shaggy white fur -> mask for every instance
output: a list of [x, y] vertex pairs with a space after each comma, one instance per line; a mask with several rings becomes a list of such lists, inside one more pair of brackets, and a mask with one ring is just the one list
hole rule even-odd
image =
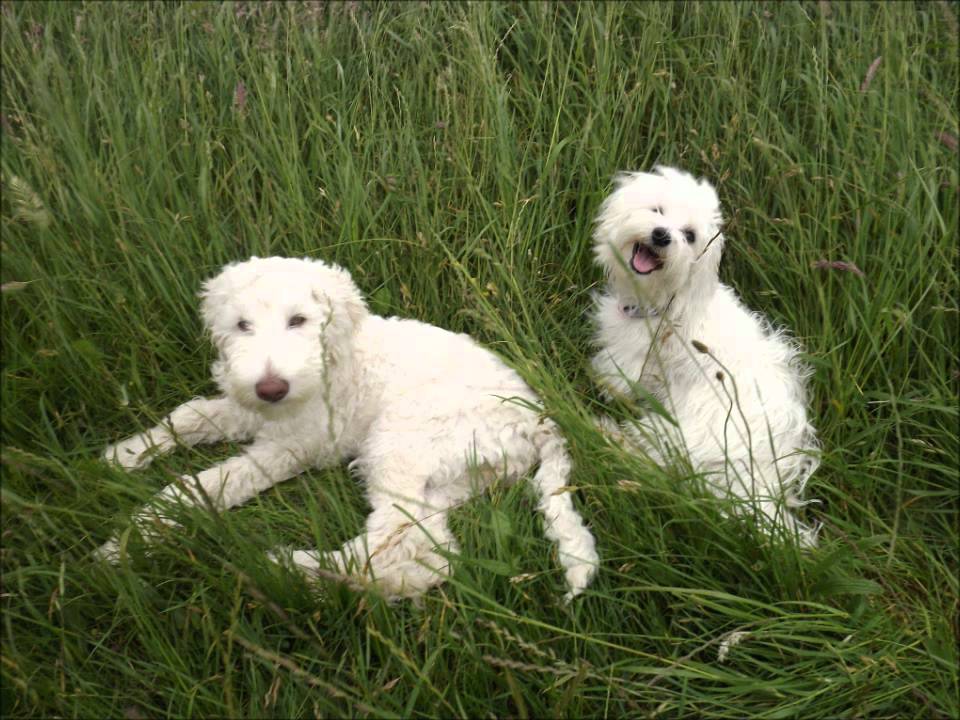
[[[142, 532], [149, 537], [151, 521], [172, 522], [158, 515], [157, 500], [199, 503], [204, 496], [218, 509], [226, 509], [312, 467], [322, 467], [353, 457], [352, 467], [362, 475], [371, 509], [365, 533], [334, 552], [295, 551], [279, 553], [310, 575], [325, 575], [324, 566], [363, 583], [373, 582], [387, 597], [417, 596], [449, 574], [448, 556], [457, 549], [447, 523], [446, 511], [486, 487], [497, 477], [516, 480], [540, 461], [534, 480], [547, 536], [557, 543], [571, 598], [584, 590], [598, 567], [594, 541], [564, 488], [572, 465], [556, 426], [530, 408], [539, 400], [514, 371], [470, 338], [415, 321], [372, 316], [347, 271], [316, 260], [273, 257], [229, 265], [203, 287], [202, 314], [219, 354], [212, 373], [225, 396], [211, 399], [197, 398], [180, 406], [160, 425], [107, 448], [104, 457], [128, 469], [144, 466], [156, 455], [183, 445], [229, 440], [252, 441], [243, 454], [165, 488], [136, 518]], [[101, 557], [115, 562], [121, 549], [114, 538], [98, 551]]]
[[606, 269], [609, 280], [607, 291], [596, 299], [599, 351], [592, 363], [600, 381], [611, 395], [629, 396], [638, 387], [660, 402], [676, 422], [675, 426], [662, 413], [650, 412], [637, 423], [622, 428], [624, 439], [661, 464], [679, 456], [688, 458], [695, 471], [703, 474], [718, 494], [731, 493], [747, 501], [743, 509], [756, 508], [767, 525], [780, 522], [799, 535], [802, 545], [815, 545], [816, 529], [801, 524], [787, 508], [802, 505], [801, 496], [805, 483], [818, 464], [816, 434], [807, 417], [805, 383], [809, 370], [799, 361], [797, 345], [743, 305], [731, 288], [719, 282], [718, 269], [723, 245], [722, 220], [717, 193], [709, 183], [672, 168], [658, 166], [653, 173], [624, 173], [615, 178], [615, 189], [600, 208], [594, 235], [596, 260]]

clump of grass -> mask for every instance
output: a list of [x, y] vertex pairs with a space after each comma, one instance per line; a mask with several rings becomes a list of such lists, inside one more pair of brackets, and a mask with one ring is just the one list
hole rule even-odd
[[[957, 713], [958, 197], [957, 138], [957, 33], [953, 6], [886, 4], [268, 4], [3, 3], [0, 79], [2, 350], [3, 716], [304, 715], [634, 715], [956, 717]], [[569, 609], [559, 604], [562, 583], [524, 487], [500, 488], [457, 511], [454, 524], [463, 552], [452, 581], [417, 604], [394, 605], [331, 583], [321, 595], [264, 564], [262, 550], [281, 543], [334, 547], [359, 531], [366, 510], [345, 468], [309, 473], [220, 518], [193, 511], [153, 554], [112, 570], [87, 557], [168, 475], [205, 466], [237, 449], [223, 446], [178, 453], [139, 475], [123, 475], [96, 462], [100, 447], [212, 386], [195, 302], [200, 281], [228, 261], [269, 253], [322, 256], [349, 267], [378, 313], [406, 315], [474, 335], [512, 362], [540, 393], [571, 441], [580, 506], [595, 530], [605, 565], [593, 589]], [[604, 407], [587, 375], [592, 330], [584, 315], [600, 277], [590, 260], [590, 222], [615, 170], [647, 168], [656, 162], [679, 165], [715, 180], [729, 220], [723, 275], [747, 301], [801, 338], [815, 371], [812, 409], [826, 453], [809, 489], [823, 500], [821, 548], [808, 555], [769, 542], [748, 525], [729, 519], [678, 470], [652, 468], [608, 443], [589, 420]]]

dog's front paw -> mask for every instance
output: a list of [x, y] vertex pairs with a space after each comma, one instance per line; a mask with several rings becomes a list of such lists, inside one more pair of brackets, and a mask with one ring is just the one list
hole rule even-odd
[[102, 459], [108, 463], [125, 469], [130, 470], [144, 467], [150, 463], [153, 458], [152, 445], [148, 443], [142, 435], [137, 435], [115, 444], [107, 446], [102, 454]]
[[286, 546], [279, 546], [271, 550], [266, 552], [267, 559], [288, 569], [298, 570], [309, 575], [317, 570], [319, 563], [315, 554], [307, 551], [295, 550]]
[[288, 568], [291, 564], [292, 549], [286, 546], [279, 546], [271, 550], [265, 552], [266, 558], [271, 562]]
[[114, 537], [109, 540], [94, 551], [92, 557], [96, 560], [114, 565], [119, 564], [121, 551], [118, 539]]

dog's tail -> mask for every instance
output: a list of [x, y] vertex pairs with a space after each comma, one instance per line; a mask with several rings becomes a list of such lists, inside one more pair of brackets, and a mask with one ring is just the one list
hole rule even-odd
[[546, 420], [541, 426], [534, 440], [540, 459], [540, 465], [533, 478], [533, 482], [539, 494], [539, 508], [543, 515], [546, 536], [557, 544], [560, 563], [564, 569], [569, 590], [564, 599], [568, 602], [586, 588], [597, 571], [599, 561], [593, 536], [574, 506], [571, 497], [572, 488], [566, 486], [573, 465], [557, 427], [551, 422]]

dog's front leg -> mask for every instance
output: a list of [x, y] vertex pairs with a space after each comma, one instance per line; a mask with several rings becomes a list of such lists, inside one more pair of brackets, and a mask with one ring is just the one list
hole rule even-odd
[[252, 439], [262, 423], [262, 418], [226, 398], [204, 398], [198, 397], [181, 405], [157, 425], [145, 432], [130, 437], [116, 444], [109, 445], [103, 452], [103, 459], [127, 469], [132, 469], [146, 466], [158, 455], [170, 452], [179, 444], [190, 446], [224, 440], [242, 441]]
[[[209, 503], [215, 510], [224, 510], [245, 502], [261, 492], [304, 471], [311, 464], [303, 459], [305, 454], [275, 442], [256, 442], [243, 454], [203, 471], [194, 477], [186, 476], [163, 488], [134, 519], [145, 539], [156, 539], [155, 522], [174, 526], [174, 521], [163, 514], [163, 505], [193, 505]], [[98, 558], [112, 562], [119, 560], [119, 540], [114, 536], [95, 553]]]

